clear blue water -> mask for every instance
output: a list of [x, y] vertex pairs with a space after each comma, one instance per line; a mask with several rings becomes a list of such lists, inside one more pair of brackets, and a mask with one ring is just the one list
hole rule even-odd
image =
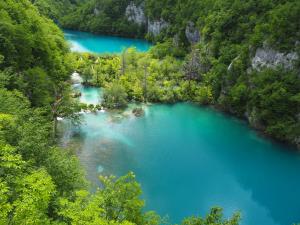
[[[87, 172], [88, 178], [96, 185], [99, 174], [113, 174], [118, 176], [123, 175], [130, 171], [134, 171], [143, 188], [143, 197], [146, 201], [148, 210], [156, 210], [161, 216], [168, 215], [171, 222], [178, 223], [185, 217], [192, 215], [204, 215], [213, 206], [219, 206], [223, 207], [227, 216], [238, 210], [242, 211], [242, 225], [285, 225], [300, 221], [300, 154], [287, 147], [272, 142], [261, 137], [247, 126], [244, 122], [207, 108], [185, 103], [171, 105], [157, 105], [145, 106], [145, 116], [140, 118], [133, 117], [130, 109], [121, 114], [112, 113], [84, 114], [85, 123], [78, 129], [66, 124], [66, 129], [64, 141], [77, 147], [80, 160]], [[100, 98], [97, 90], [82, 88], [83, 94], [96, 101]]]
[[117, 37], [110, 36], [96, 35], [90, 33], [74, 31], [64, 30], [65, 37], [71, 45], [71, 51], [81, 52], [104, 53], [120, 53], [124, 49], [130, 47], [136, 47], [140, 51], [147, 51], [151, 47], [150, 43], [144, 40], [138, 39], [133, 39]]
[[91, 87], [85, 87], [81, 85], [76, 85], [75, 89], [81, 92], [81, 97], [80, 95], [79, 101], [84, 103], [89, 104], [97, 105], [101, 100], [103, 94], [101, 90], [102, 89]]

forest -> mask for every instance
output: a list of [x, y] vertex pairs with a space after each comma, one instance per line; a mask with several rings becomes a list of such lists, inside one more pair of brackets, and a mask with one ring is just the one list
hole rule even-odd
[[[130, 50], [126, 51], [120, 59], [101, 61], [101, 63], [108, 64], [114, 63], [128, 57], [128, 71], [127, 76], [117, 76], [118, 70], [116, 64], [114, 76], [110, 76], [109, 79], [116, 78], [120, 77], [119, 87], [127, 93], [127, 100], [135, 99], [139, 101], [166, 102], [190, 101], [212, 106], [247, 120], [251, 126], [278, 140], [299, 146], [300, 125], [299, 118], [299, 95], [300, 91], [299, 68], [300, 8], [299, 1], [273, 0], [259, 1], [253, 0], [245, 2], [228, 0], [224, 1], [197, 1], [193, 0], [185, 1], [156, 1], [133, 1], [137, 5], [141, 4], [149, 21], [164, 21], [169, 25], [157, 35], [147, 32], [146, 25], [141, 25], [136, 29], [127, 28], [139, 25], [131, 21], [131, 26], [122, 23], [130, 23], [123, 12], [130, 1], [122, 1], [120, 5], [110, 1], [85, 1], [74, 10], [61, 17], [61, 23], [63, 27], [99, 33], [137, 37], [143, 36], [157, 44], [148, 55], [138, 56]], [[186, 34], [189, 24], [200, 30], [198, 40], [194, 43]], [[260, 52], [268, 56], [265, 62], [255, 61]], [[149, 86], [146, 96], [143, 89], [146, 79]], [[93, 62], [89, 59], [86, 67], [93, 67]], [[99, 8], [104, 9], [96, 16], [94, 11]], [[282, 60], [273, 62], [275, 57], [282, 57]], [[128, 32], [133, 35], [124, 34], [123, 27]], [[294, 60], [289, 61], [289, 57], [295, 55]], [[111, 23], [110, 30], [104, 26]], [[138, 62], [134, 58], [144, 58]], [[89, 72], [90, 76], [98, 72]], [[129, 75], [131, 80], [125, 80]]]
[[[69, 51], [61, 30], [49, 19], [41, 15], [35, 6], [27, 0], [16, 1], [10, 0], [0, 1], [0, 97], [1, 101], [0, 110], [0, 217], [0, 224], [132, 224], [161, 224], [163, 220], [154, 212], [143, 212], [144, 201], [140, 198], [141, 192], [140, 185], [136, 182], [134, 174], [130, 173], [121, 178], [111, 177], [100, 177], [103, 187], [92, 193], [76, 156], [70, 151], [58, 147], [56, 129], [57, 117], [62, 116], [71, 119], [75, 123], [81, 121], [76, 112], [81, 111], [77, 100], [72, 97], [69, 77], [74, 68], [73, 64], [76, 59]], [[205, 218], [197, 217], [186, 218], [181, 224], [238, 224], [240, 214], [235, 214], [231, 219], [223, 219], [222, 208], [213, 208]]]
[[[284, 54], [293, 53], [300, 54], [300, 2], [296, 0], [250, 0], [245, 2], [240, 0], [169, 1], [140, 0], [132, 1], [137, 5], [142, 4], [149, 19], [162, 19], [169, 24], [159, 35], [155, 36], [147, 32], [147, 28], [127, 20], [124, 13], [130, 1], [126, 0], [115, 1], [111, 0], [30, 0], [0, 0], [0, 190], [0, 224], [87, 224], [120, 225], [143, 224], [147, 225], [168, 224], [168, 220], [151, 211], [145, 212], [144, 207], [145, 203], [141, 197], [142, 191], [132, 172], [122, 177], [99, 177], [104, 186], [91, 193], [84, 171], [72, 149], [63, 149], [58, 145], [57, 117], [69, 118], [74, 124], [82, 122], [79, 113], [83, 107], [73, 95], [69, 76], [75, 70], [81, 73], [86, 85], [105, 87], [104, 104], [105, 108], [124, 108], [130, 102], [147, 102], [160, 103], [193, 102], [203, 105], [209, 105], [247, 120], [251, 126], [262, 131], [278, 140], [300, 146], [300, 126], [300, 61], [298, 56], [291, 66], [282, 65], [253, 69], [251, 60], [259, 48], [271, 48]], [[133, 48], [126, 49], [119, 55], [78, 54], [70, 52], [61, 28], [88, 31], [96, 33], [134, 37], [144, 37], [156, 44], [149, 52], [141, 53]], [[213, 207], [206, 216], [193, 216], [182, 221], [181, 225], [238, 225], [242, 216], [238, 212], [226, 219], [221, 208]], [[191, 21], [200, 31], [200, 40], [192, 44], [185, 35], [186, 27]]]

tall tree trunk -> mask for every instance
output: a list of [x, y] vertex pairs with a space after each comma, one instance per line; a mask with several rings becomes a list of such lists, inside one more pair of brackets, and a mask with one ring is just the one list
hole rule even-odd
[[121, 71], [121, 75], [124, 75], [125, 74], [126, 66], [126, 60], [125, 56], [127, 49], [125, 49], [122, 53], [122, 60]]
[[58, 120], [57, 122], [57, 118], [56, 115], [53, 119], [53, 138], [56, 138], [57, 132], [57, 126]]
[[55, 96], [55, 100], [53, 104], [52, 103], [51, 107], [53, 122], [53, 138], [55, 138], [57, 133], [57, 118], [59, 115], [59, 108], [62, 102], [63, 98], [62, 94], [58, 91], [56, 87], [54, 87]]
[[148, 99], [147, 98], [147, 94], [148, 96], [147, 91], [147, 66], [144, 66], [144, 100], [146, 103]]

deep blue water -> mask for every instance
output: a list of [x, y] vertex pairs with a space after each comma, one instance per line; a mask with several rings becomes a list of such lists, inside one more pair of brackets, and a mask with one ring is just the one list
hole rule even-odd
[[83, 52], [104, 53], [120, 53], [124, 49], [130, 47], [136, 47], [140, 51], [147, 51], [151, 47], [150, 43], [144, 40], [138, 39], [133, 39], [117, 37], [110, 36], [96, 35], [90, 33], [74, 31], [64, 30], [65, 37], [71, 45], [71, 51]]
[[[178, 223], [185, 217], [192, 215], [204, 215], [213, 206], [219, 206], [224, 207], [226, 217], [239, 209], [242, 214], [242, 225], [285, 225], [300, 221], [300, 154], [292, 149], [272, 142], [260, 136], [248, 127], [243, 121], [227, 116], [212, 109], [185, 103], [171, 105], [158, 105], [144, 106], [146, 114], [140, 118], [133, 116], [130, 109], [121, 114], [111, 113], [84, 114], [85, 123], [78, 129], [66, 124], [66, 129], [64, 141], [77, 147], [80, 160], [87, 172], [89, 180], [96, 184], [99, 174], [113, 174], [119, 176], [131, 171], [135, 173], [142, 187], [148, 210], [154, 210], [163, 216], [168, 215], [171, 222]], [[83, 88], [83, 99], [90, 101], [99, 100], [98, 91], [90, 88]]]

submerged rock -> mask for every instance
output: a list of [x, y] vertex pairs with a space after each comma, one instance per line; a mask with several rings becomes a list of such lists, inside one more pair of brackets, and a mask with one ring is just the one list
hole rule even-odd
[[139, 107], [138, 108], [134, 108], [132, 111], [132, 112], [136, 117], [140, 117], [144, 115], [145, 113], [143, 109], [144, 108]]
[[103, 166], [99, 165], [97, 167], [97, 171], [98, 173], [102, 173], [104, 170]]

